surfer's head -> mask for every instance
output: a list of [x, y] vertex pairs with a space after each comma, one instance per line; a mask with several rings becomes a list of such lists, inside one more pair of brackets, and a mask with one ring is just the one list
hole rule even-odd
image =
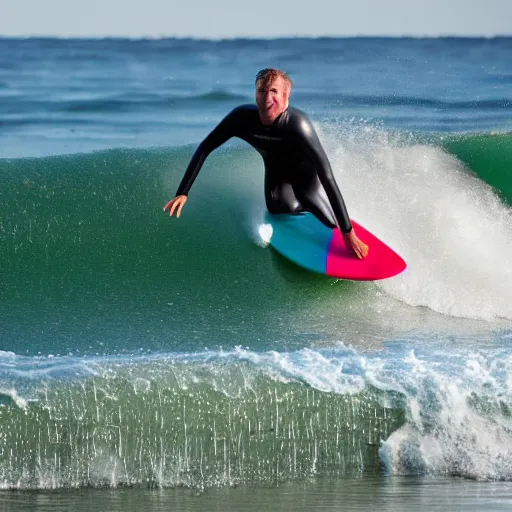
[[271, 124], [281, 113], [287, 109], [292, 86], [292, 81], [286, 73], [277, 69], [268, 68], [262, 70], [257, 73], [255, 82], [256, 90], [255, 95], [261, 121], [264, 124]]

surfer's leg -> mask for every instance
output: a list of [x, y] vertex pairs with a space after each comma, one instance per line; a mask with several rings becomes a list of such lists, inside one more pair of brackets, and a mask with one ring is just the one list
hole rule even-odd
[[265, 177], [265, 195], [268, 212], [272, 214], [288, 214], [297, 215], [305, 211], [313, 213], [322, 223], [331, 228], [336, 227], [335, 217], [330, 206], [328, 199], [316, 173], [313, 168], [307, 165], [303, 165], [297, 169], [296, 182], [292, 184], [288, 182], [273, 180], [271, 173], [266, 172]]
[[315, 176], [306, 186], [294, 187], [294, 191], [304, 209], [312, 213], [326, 226], [332, 228], [336, 227], [335, 217], [330, 205], [325, 191], [318, 178]]
[[267, 208], [270, 214], [298, 214], [305, 210], [295, 196], [292, 186], [288, 183], [283, 183], [278, 186], [276, 186], [271, 189], [266, 189], [266, 195], [265, 193]]

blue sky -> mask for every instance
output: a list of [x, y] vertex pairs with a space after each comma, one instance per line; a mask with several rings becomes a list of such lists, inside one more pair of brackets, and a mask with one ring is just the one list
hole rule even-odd
[[0, 35], [7, 36], [53, 35], [58, 36], [107, 36], [152, 37], [168, 36], [205, 38], [266, 37], [304, 35], [308, 36], [401, 35], [426, 36], [446, 35], [479, 36], [512, 35], [512, 0], [296, 0], [292, 2], [287, 0], [99, 0], [0, 0]]

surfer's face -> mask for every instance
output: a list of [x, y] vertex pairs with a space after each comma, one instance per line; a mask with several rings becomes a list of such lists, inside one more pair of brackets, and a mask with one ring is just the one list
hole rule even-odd
[[256, 84], [256, 101], [261, 121], [265, 125], [271, 124], [282, 112], [288, 108], [288, 104], [291, 86], [286, 80], [279, 76], [273, 80], [266, 82], [259, 80]]

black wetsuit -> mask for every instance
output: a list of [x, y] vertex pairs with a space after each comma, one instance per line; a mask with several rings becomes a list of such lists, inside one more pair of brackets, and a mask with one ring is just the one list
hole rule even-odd
[[332, 228], [337, 224], [343, 233], [349, 232], [352, 228], [344, 202], [336, 183], [326, 154], [311, 123], [304, 113], [294, 108], [289, 107], [268, 127], [261, 123], [258, 110], [256, 105], [241, 105], [228, 114], [197, 148], [188, 166], [176, 195], [187, 195], [207, 156], [215, 149], [232, 137], [237, 137], [249, 143], [262, 155], [265, 167], [265, 196], [267, 207], [270, 213], [286, 213], [297, 214], [306, 210], [311, 212], [325, 224]]

